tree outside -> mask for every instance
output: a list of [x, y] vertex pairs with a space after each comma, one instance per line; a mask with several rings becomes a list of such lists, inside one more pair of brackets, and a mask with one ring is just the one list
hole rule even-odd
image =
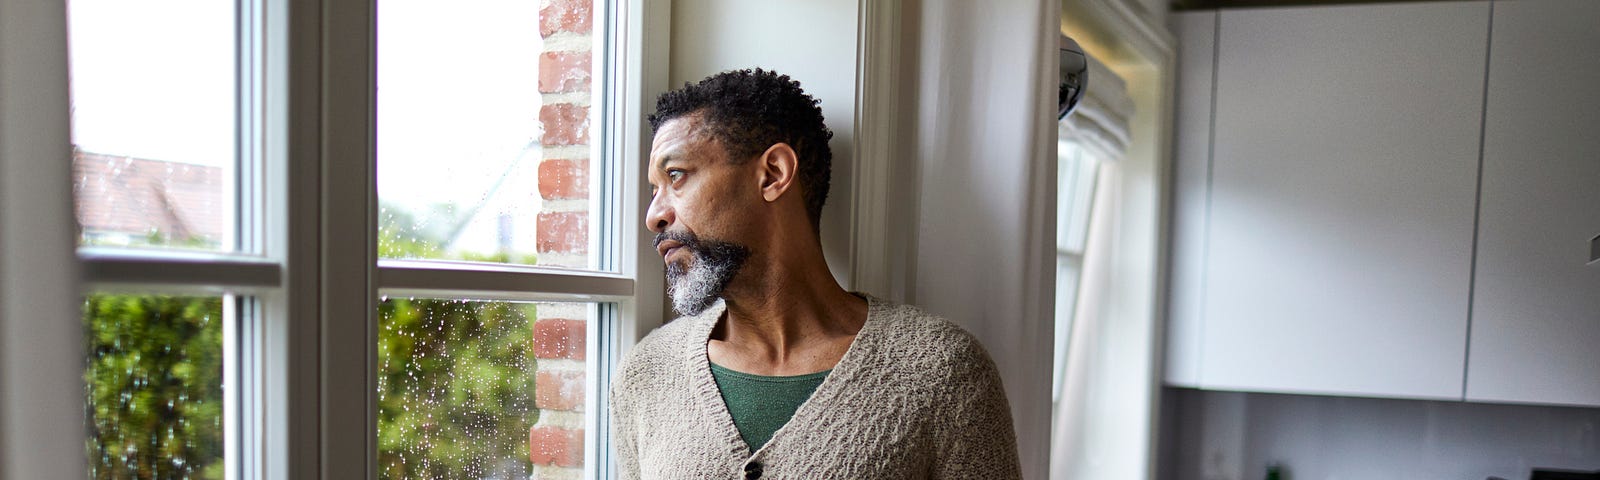
[[95, 295], [88, 298], [85, 307], [88, 361], [84, 375], [86, 382], [87, 449], [90, 477], [99, 480], [122, 479], [168, 479], [179, 478], [220, 479], [224, 477], [222, 407], [222, 304], [220, 298], [116, 295]]
[[538, 417], [534, 395], [535, 385], [532, 322], [535, 306], [530, 304], [438, 300], [388, 299], [380, 304], [378, 403], [380, 477], [393, 479], [526, 478], [529, 469], [527, 433]]

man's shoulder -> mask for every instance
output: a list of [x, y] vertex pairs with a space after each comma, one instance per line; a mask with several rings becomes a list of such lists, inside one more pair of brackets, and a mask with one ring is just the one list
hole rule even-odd
[[957, 365], [969, 368], [975, 362], [992, 365], [992, 361], [980, 341], [963, 327], [944, 317], [927, 312], [913, 305], [882, 302], [878, 311], [882, 313], [881, 340], [885, 347], [896, 356], [919, 359], [922, 367]]
[[879, 311], [883, 317], [884, 328], [892, 332], [892, 336], [910, 340], [902, 343], [951, 348], [967, 348], [979, 346], [976, 337], [956, 323], [944, 317], [930, 313], [914, 305], [882, 302]]

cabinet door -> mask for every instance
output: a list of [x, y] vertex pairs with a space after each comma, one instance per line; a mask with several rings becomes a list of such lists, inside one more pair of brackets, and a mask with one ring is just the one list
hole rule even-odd
[[1199, 385], [1200, 373], [1201, 292], [1203, 287], [1206, 218], [1210, 169], [1211, 123], [1216, 11], [1174, 14], [1172, 23], [1179, 42], [1175, 140], [1174, 149], [1171, 249], [1165, 379], [1168, 385], [1192, 387]]
[[1490, 5], [1486, 2], [1453, 2], [1222, 11], [1219, 25], [1211, 205], [1204, 314], [1202, 387], [1221, 389], [1447, 399], [1462, 398], [1478, 159]]
[[1494, 12], [1485, 126], [1481, 203], [1466, 396], [1471, 400], [1600, 405], [1600, 265], [1587, 266], [1590, 239], [1600, 233], [1600, 54], [1600, 2], [1589, 0], [1497, 2]]

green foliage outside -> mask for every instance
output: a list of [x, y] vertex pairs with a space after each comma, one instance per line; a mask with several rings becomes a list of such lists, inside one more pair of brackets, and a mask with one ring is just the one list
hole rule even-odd
[[535, 372], [532, 331], [535, 306], [527, 304], [434, 300], [390, 299], [380, 304], [378, 417], [379, 427], [379, 466], [381, 478], [410, 479], [525, 478], [529, 469], [527, 436], [539, 413], [534, 404]]
[[85, 383], [90, 478], [98, 479], [220, 479], [224, 477], [222, 407], [222, 307], [220, 298], [193, 298], [162, 296], [96, 295], [85, 302], [87, 360]]

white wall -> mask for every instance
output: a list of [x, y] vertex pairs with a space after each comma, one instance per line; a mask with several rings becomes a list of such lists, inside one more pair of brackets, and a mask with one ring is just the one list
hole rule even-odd
[[806, 92], [820, 101], [826, 124], [835, 133], [830, 145], [833, 154], [832, 175], [829, 197], [823, 212], [821, 230], [824, 250], [831, 272], [849, 290], [850, 229], [855, 139], [858, 0], [675, 0], [672, 9], [670, 84], [673, 89], [722, 71], [758, 67], [777, 71], [798, 81]]

